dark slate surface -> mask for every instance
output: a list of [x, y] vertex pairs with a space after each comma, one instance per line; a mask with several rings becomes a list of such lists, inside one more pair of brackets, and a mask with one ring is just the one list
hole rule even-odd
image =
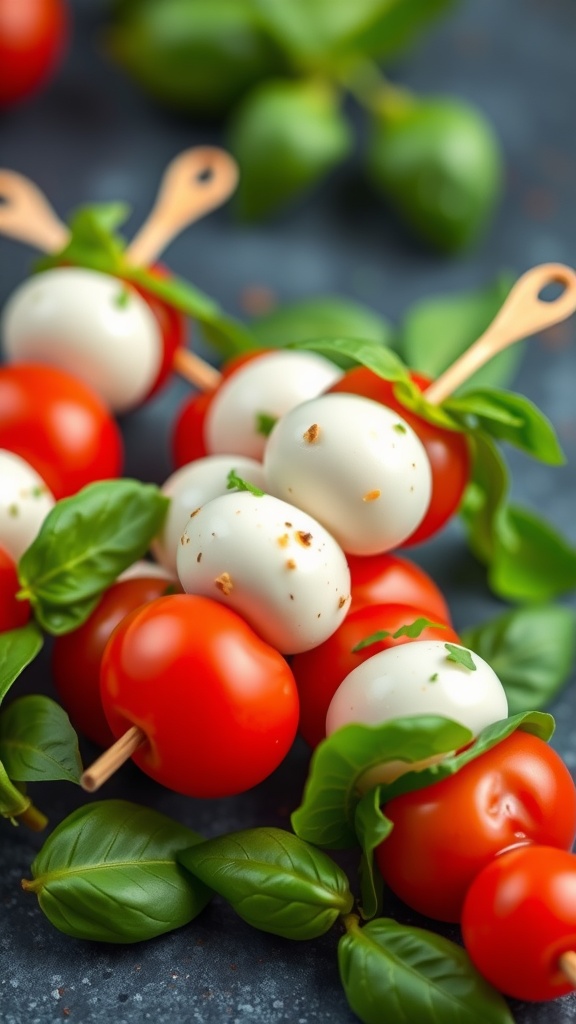
[[[572, 0], [470, 0], [396, 69], [401, 80], [425, 92], [453, 91], [479, 104], [493, 120], [507, 154], [508, 176], [504, 205], [482, 245], [459, 261], [439, 259], [414, 247], [369, 199], [354, 163], [336, 176], [329, 189], [271, 225], [238, 227], [224, 209], [174, 242], [167, 256], [172, 268], [215, 296], [232, 314], [241, 315], [241, 290], [256, 283], [272, 288], [282, 300], [336, 292], [365, 302], [397, 321], [417, 297], [487, 283], [498, 268], [520, 271], [545, 260], [574, 262], [576, 232], [575, 11]], [[4, 824], [0, 833], [0, 1019], [3, 1023], [54, 1024], [68, 1018], [81, 1024], [157, 1021], [317, 1024], [353, 1024], [338, 979], [335, 954], [337, 933], [301, 946], [251, 931], [220, 901], [215, 901], [192, 926], [152, 942], [132, 947], [99, 946], [72, 940], [55, 932], [19, 885], [42, 838]], [[35, 178], [60, 214], [88, 200], [127, 199], [133, 204], [132, 230], [136, 230], [150, 208], [163, 167], [181, 148], [222, 138], [217, 127], [204, 128], [161, 112], [142, 98], [104, 58], [98, 41], [104, 5], [97, 0], [76, 2], [75, 44], [59, 77], [45, 93], [0, 119], [0, 163]], [[568, 454], [567, 467], [553, 470], [512, 458], [516, 495], [542, 510], [576, 542], [576, 354], [573, 323], [530, 342], [517, 385], [550, 415]], [[248, 794], [217, 802], [188, 801], [159, 788], [128, 765], [101, 795], [120, 796], [151, 804], [209, 836], [260, 824], [287, 826], [306, 773], [306, 749], [298, 742], [287, 762], [266, 782]], [[458, 526], [414, 553], [446, 591], [458, 627], [484, 620], [501, 608], [484, 586], [482, 572], [467, 555]], [[125, 420], [129, 473], [161, 483], [169, 471], [169, 423], [187, 388], [176, 380], [152, 405]], [[559, 721], [553, 744], [576, 772], [576, 682], [572, 681], [552, 708]], [[516, 1024], [558, 1024], [576, 1019], [576, 996], [541, 1005], [512, 1004]], [[0, 297], [3, 302], [27, 272], [32, 253], [18, 244], [0, 240]], [[87, 798], [64, 784], [35, 787], [35, 796], [56, 823]], [[47, 653], [19, 689], [50, 691]], [[86, 761], [96, 752], [85, 745]]]

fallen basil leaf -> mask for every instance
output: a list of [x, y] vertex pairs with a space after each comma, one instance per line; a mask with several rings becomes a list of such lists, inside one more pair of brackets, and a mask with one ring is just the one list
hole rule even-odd
[[570, 676], [576, 653], [576, 614], [571, 608], [552, 605], [515, 609], [481, 625], [464, 630], [461, 635], [462, 642], [475, 651], [488, 662], [501, 680], [507, 696], [510, 714], [541, 708], [553, 698]]
[[134, 480], [124, 479], [92, 483], [72, 497], [60, 500], [48, 514], [36, 538], [20, 559], [18, 570], [23, 592], [31, 601], [38, 620], [47, 632], [57, 634], [68, 632], [84, 622], [98, 602], [103, 591], [114, 582], [121, 572], [146, 553], [152, 539], [161, 527], [169, 502], [155, 485], [146, 485]]
[[203, 882], [226, 899], [242, 919], [261, 930], [290, 939], [310, 939], [326, 933], [340, 915], [350, 911], [354, 901], [345, 874], [327, 855], [290, 833], [277, 828], [265, 827], [240, 831], [198, 844], [178, 855], [179, 862]]
[[44, 641], [41, 633], [33, 622], [31, 622], [20, 628], [0, 633], [0, 704], [4, 698], [14, 682], [25, 668], [31, 663], [41, 650]]
[[78, 746], [78, 738], [64, 709], [49, 697], [42, 695], [29, 695], [15, 699], [0, 715], [0, 757], [11, 780], [18, 782], [60, 780], [79, 783], [82, 767]]
[[518, 602], [546, 602], [574, 589], [576, 585], [576, 549], [550, 524], [534, 512], [511, 505], [505, 508], [495, 525], [495, 549], [488, 568], [488, 582], [495, 594], [506, 600]]
[[394, 351], [378, 343], [367, 339], [333, 337], [302, 340], [288, 346], [297, 350], [306, 350], [322, 352], [337, 363], [342, 355], [357, 364], [365, 366], [379, 376], [387, 380], [402, 382], [409, 386], [408, 370]]
[[485, 388], [469, 392], [459, 398], [448, 399], [443, 405], [444, 409], [464, 424], [488, 434], [500, 441], [504, 441], [518, 448], [538, 460], [553, 465], [561, 465], [566, 461], [554, 429], [549, 420], [525, 396], [492, 388]]
[[388, 918], [379, 918], [361, 928], [354, 921], [339, 942], [338, 955], [340, 975], [349, 1005], [364, 1024], [381, 1024], [386, 1020], [400, 1024], [513, 1024], [512, 1015], [503, 997], [490, 986], [473, 966], [467, 954], [461, 947], [441, 936], [422, 929], [402, 925]]
[[236, 204], [242, 217], [253, 219], [262, 218], [299, 197], [321, 181], [327, 173], [345, 158], [352, 148], [352, 131], [341, 109], [339, 92], [329, 82], [316, 79], [273, 79], [256, 87], [245, 96], [235, 111], [230, 133], [230, 147], [240, 166], [240, 179]]
[[376, 785], [371, 771], [390, 761], [402, 760], [408, 764], [451, 751], [467, 744], [473, 735], [467, 728], [446, 718], [431, 716], [410, 716], [389, 721], [377, 726], [350, 724], [336, 731], [318, 745], [312, 757], [301, 806], [292, 814], [291, 823], [296, 835], [318, 846], [337, 849], [356, 845], [355, 816], [357, 806], [366, 790]]
[[[503, 273], [488, 287], [458, 295], [433, 297], [422, 299], [409, 309], [400, 328], [399, 349], [409, 366], [436, 378], [476, 341], [493, 320], [503, 304], [514, 282], [513, 275]], [[482, 386], [504, 386], [513, 378], [521, 358], [522, 348], [518, 344], [508, 348], [489, 362], [467, 380], [465, 390]]]
[[202, 839], [196, 833], [156, 811], [122, 800], [108, 800], [82, 806], [62, 821], [48, 838], [31, 866], [33, 880], [23, 880], [22, 888], [37, 894], [40, 907], [55, 927], [73, 937], [105, 942], [128, 943], [149, 939], [187, 924], [202, 910], [212, 894], [200, 881], [194, 880], [177, 863], [176, 854]]

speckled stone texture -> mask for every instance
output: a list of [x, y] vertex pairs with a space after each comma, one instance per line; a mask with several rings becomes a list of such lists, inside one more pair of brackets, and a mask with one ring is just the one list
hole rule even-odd
[[[576, 10], [572, 0], [467, 0], [393, 69], [399, 81], [427, 93], [452, 92], [478, 104], [492, 120], [504, 146], [508, 167], [505, 199], [497, 219], [475, 251], [458, 260], [440, 258], [416, 248], [364, 190], [357, 161], [335, 175], [329, 187], [273, 223], [240, 228], [225, 208], [188, 231], [171, 246], [166, 260], [173, 269], [218, 299], [231, 314], [242, 316], [241, 292], [254, 284], [271, 288], [282, 302], [331, 292], [362, 301], [396, 321], [418, 297], [483, 285], [504, 267], [518, 273], [543, 260], [574, 262], [576, 247], [576, 64], [574, 57]], [[103, 946], [72, 940], [55, 931], [19, 884], [43, 838], [0, 822], [0, 1022], [14, 1024], [177, 1022], [211, 1024], [354, 1024], [338, 979], [336, 956], [338, 930], [307, 944], [292, 943], [250, 930], [218, 899], [192, 925], [155, 941], [131, 947]], [[164, 166], [177, 152], [193, 144], [223, 140], [218, 127], [203, 127], [167, 114], [146, 101], [104, 57], [98, 44], [106, 6], [98, 0], [78, 0], [75, 6], [74, 45], [60, 75], [43, 94], [0, 118], [0, 165], [21, 171], [37, 181], [61, 215], [84, 202], [125, 199], [134, 207], [129, 229], [135, 231], [149, 211]], [[574, 321], [529, 342], [516, 385], [552, 417], [569, 459], [565, 468], [551, 469], [510, 454], [516, 497], [539, 508], [576, 543], [576, 329]], [[105, 787], [100, 797], [120, 796], [157, 807], [208, 836], [263, 824], [288, 827], [290, 811], [298, 804], [309, 755], [300, 741], [274, 776], [248, 794], [216, 802], [190, 801], [158, 788], [129, 764]], [[487, 592], [482, 571], [467, 553], [459, 527], [454, 523], [438, 538], [412, 553], [445, 590], [458, 628], [490, 618], [503, 607]], [[188, 388], [176, 379], [152, 404], [123, 420], [130, 475], [161, 483], [171, 470], [169, 452], [170, 423]], [[576, 679], [552, 706], [559, 726], [552, 742], [576, 773]], [[576, 996], [543, 1005], [511, 1004], [516, 1024], [562, 1024], [576, 1019]], [[15, 243], [0, 239], [0, 296], [3, 302], [27, 272], [33, 253]], [[65, 783], [33, 788], [54, 825], [87, 798]], [[18, 686], [18, 692], [50, 691], [48, 648]], [[355, 855], [339, 859], [355, 877]], [[96, 753], [87, 743], [82, 749], [87, 761]], [[417, 920], [399, 908], [401, 920]]]

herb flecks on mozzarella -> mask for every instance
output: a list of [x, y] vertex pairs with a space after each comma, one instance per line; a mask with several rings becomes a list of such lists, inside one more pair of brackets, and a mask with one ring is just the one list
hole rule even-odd
[[225, 494], [204, 504], [186, 526], [177, 550], [177, 570], [185, 592], [204, 595], [224, 603], [244, 617], [261, 637], [284, 654], [296, 653], [317, 646], [330, 636], [342, 622], [350, 604], [350, 574], [344, 554], [334, 539], [321, 524], [299, 509], [267, 494], [259, 496], [245, 491]]
[[21, 457], [7, 450], [0, 449], [0, 544], [16, 562], [35, 538], [46, 516], [55, 504], [54, 497], [38, 473]]

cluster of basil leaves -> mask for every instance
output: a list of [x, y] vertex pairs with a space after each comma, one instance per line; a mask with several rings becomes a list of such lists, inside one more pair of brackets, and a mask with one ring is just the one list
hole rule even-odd
[[473, 242], [489, 221], [502, 187], [502, 156], [493, 130], [479, 110], [453, 97], [419, 97], [386, 81], [380, 70], [435, 19], [455, 5], [451, 0], [233, 0], [116, 0], [112, 23], [107, 34], [108, 46], [115, 58], [146, 91], [160, 101], [199, 116], [227, 116], [229, 145], [242, 170], [236, 205], [243, 216], [254, 219], [267, 216], [309, 191], [352, 154], [356, 135], [347, 100], [352, 95], [362, 111], [366, 141], [364, 165], [375, 190], [418, 237], [439, 250], [455, 251]]

